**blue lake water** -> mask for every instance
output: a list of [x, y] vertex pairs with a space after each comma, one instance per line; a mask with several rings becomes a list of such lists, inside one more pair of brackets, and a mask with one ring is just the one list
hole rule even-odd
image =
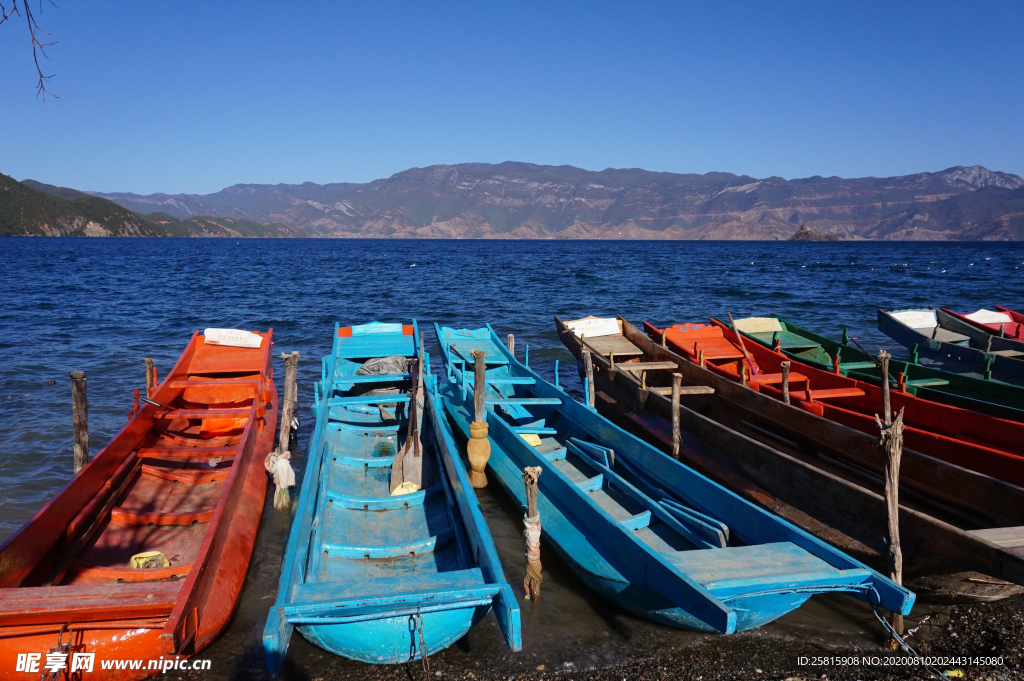
[[[870, 350], [895, 345], [875, 329], [875, 309], [938, 305], [969, 311], [998, 304], [1024, 309], [1024, 243], [923, 243], [631, 242], [3, 238], [0, 280], [0, 540], [10, 535], [66, 482], [72, 474], [71, 370], [87, 372], [91, 447], [93, 455], [122, 425], [132, 402], [132, 389], [144, 386], [144, 357], [154, 357], [161, 376], [171, 367], [193, 331], [207, 327], [274, 328], [275, 351], [300, 351], [299, 399], [306, 422], [299, 433], [301, 445], [308, 431], [311, 385], [319, 376], [320, 358], [330, 350], [333, 326], [418, 318], [433, 356], [438, 351], [429, 322], [466, 328], [491, 323], [499, 334], [515, 334], [518, 352], [529, 343], [531, 365], [550, 378], [554, 359], [573, 362], [555, 335], [552, 318], [623, 314], [633, 322], [677, 323], [733, 313], [735, 317], [777, 313], [825, 334], [838, 336], [844, 324]], [[268, 511], [241, 608], [225, 642], [210, 650], [237, 671], [245, 663], [236, 651], [258, 643], [259, 620], [271, 603], [287, 520]], [[585, 621], [606, 622], [608, 613], [578, 614], [589, 596], [552, 558], [551, 599], [560, 610], [523, 612], [526, 644], [544, 651], [543, 639], [556, 642], [565, 632], [554, 627], [568, 608]], [[512, 583], [517, 581], [522, 548], [514, 508], [486, 491], [481, 495]], [[299, 641], [296, 655], [317, 670], [315, 649]], [[617, 613], [636, 632], [660, 636], [659, 629]], [[575, 370], [561, 372], [571, 394], [580, 395]], [[479, 646], [494, 646], [485, 627]], [[809, 614], [789, 616], [798, 628]]]

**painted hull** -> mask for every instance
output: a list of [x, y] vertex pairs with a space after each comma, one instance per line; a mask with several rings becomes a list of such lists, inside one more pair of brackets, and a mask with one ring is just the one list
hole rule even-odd
[[[56, 497], [4, 545], [0, 555], [7, 566], [24, 565], [20, 576], [13, 570], [5, 575], [23, 586], [0, 589], [0, 673], [0, 678], [25, 678], [15, 671], [18, 654], [45, 654], [56, 644], [60, 630], [67, 625], [74, 653], [94, 653], [93, 670], [86, 678], [127, 680], [163, 674], [163, 660], [184, 660], [197, 654], [210, 644], [228, 623], [244, 581], [263, 508], [267, 481], [262, 459], [272, 447], [278, 408], [276, 388], [270, 378], [270, 334], [265, 334], [261, 352], [203, 347], [200, 336], [194, 336], [179, 362], [152, 396], [155, 401], [173, 405], [191, 390], [183, 406], [193, 410], [191, 424], [201, 419], [204, 428], [223, 424], [194, 411], [203, 390], [229, 391], [229, 401], [254, 390], [244, 430], [227, 449], [236, 452], [227, 468], [194, 466], [208, 458], [168, 454], [176, 464], [155, 456], [166, 449], [155, 448], [142, 466], [137, 456], [153, 438], [155, 406], [135, 410], [126, 426]], [[93, 547], [104, 542], [132, 540], [131, 526], [142, 521], [190, 526], [190, 532], [202, 533], [192, 561], [179, 568], [128, 571], [120, 562], [109, 566], [86, 564], [97, 555]], [[45, 554], [45, 526], [70, 508], [80, 510], [70, 525], [92, 539], [79, 549], [76, 560], [54, 586], [42, 585], [53, 561]], [[219, 486], [215, 508], [195, 508], [174, 493], [192, 483]], [[142, 498], [155, 515], [132, 517], [132, 505], [154, 475], [167, 483], [154, 489], [162, 493]], [[107, 523], [84, 522], [89, 513], [118, 498]], [[184, 381], [207, 380], [210, 388], [181, 388]], [[23, 560], [11, 550], [28, 553], [35, 537], [37, 557]], [[66, 553], [74, 550], [59, 542], [53, 550]], [[131, 551], [154, 548], [146, 542]], [[109, 481], [97, 488], [96, 476]], [[216, 378], [224, 374], [249, 378]], [[104, 527], [89, 536], [90, 527]], [[234, 384], [246, 380], [247, 388]], [[115, 661], [125, 661], [121, 670]]]
[[[317, 421], [306, 459], [306, 471], [285, 553], [277, 599], [269, 614], [263, 637], [266, 666], [275, 675], [284, 661], [293, 629], [327, 652], [372, 664], [403, 664], [416, 661], [450, 646], [493, 609], [510, 648], [521, 649], [518, 605], [505, 579], [491, 538], [435, 393], [428, 359], [414, 344], [416, 322], [411, 325], [379, 324], [337, 328], [332, 354], [324, 359], [322, 379], [316, 386], [314, 409]], [[402, 452], [416, 450], [420, 474], [405, 475]], [[403, 478], [418, 485], [411, 493], [392, 495]], [[414, 390], [412, 366], [422, 366], [424, 380], [421, 389]], [[378, 385], [393, 392], [380, 394]]]
[[[503, 418], [488, 408], [491, 475], [520, 506], [526, 503], [522, 472], [525, 467], [542, 465], [537, 503], [546, 539], [542, 546], [553, 547], [576, 574], [599, 595], [629, 611], [659, 623], [701, 631], [728, 633], [756, 628], [796, 608], [814, 593], [859, 591], [847, 577], [870, 581], [883, 592], [892, 587], [885, 579], [793, 527], [746, 504], [734, 505], [740, 499], [621, 430], [593, 411], [568, 399], [560, 389], [543, 381], [501, 347], [493, 331], [437, 329], [446, 354], [449, 384], [440, 391], [445, 407], [458, 429], [468, 436], [473, 392], [463, 387], [469, 374], [457, 366], [471, 350], [484, 349], [489, 360], [487, 404], [508, 405]], [[698, 508], [700, 518], [732, 528], [733, 544], [688, 544], [681, 540], [687, 530], [664, 516], [664, 508]], [[801, 582], [789, 566], [803, 559], [806, 550], [821, 559], [810, 581]], [[613, 452], [610, 465], [598, 459], [571, 455], [587, 450]], [[886, 591], [902, 608], [910, 605], [913, 595]], [[524, 432], [553, 436], [529, 444], [518, 435]], [[760, 572], [760, 564], [787, 565], [780, 573]], [[842, 572], [833, 572], [827, 561], [844, 565]], [[748, 532], [757, 525], [760, 544]], [[743, 559], [756, 553], [765, 555], [763, 559]], [[533, 404], [543, 411], [521, 411]], [[515, 392], [494, 387], [515, 385]], [[783, 539], [800, 543], [790, 547]], [[648, 493], [662, 499], [655, 503]]]
[[[648, 372], [646, 386], [665, 392], [671, 373], [680, 373], [684, 387], [708, 387], [711, 391], [681, 396], [679, 413], [681, 433], [680, 460], [746, 498], [879, 569], [885, 569], [886, 546], [880, 528], [886, 525], [884, 490], [877, 473], [885, 469], [876, 439], [739, 385], [661, 346], [620, 316], [624, 339], [640, 350], [640, 362], [669, 362], [674, 368]], [[904, 448], [901, 470], [901, 503], [900, 523], [906, 575], [945, 600], [992, 600], [1020, 593], [1022, 587], [989, 579], [967, 580], [961, 573], [967, 570], [1024, 584], [1024, 558], [972, 531], [977, 527], [1015, 527], [1024, 525], [1024, 490]], [[666, 451], [672, 451], [671, 397], [643, 388], [633, 372], [616, 371], [611, 381], [607, 356], [593, 354], [598, 408], [620, 425]], [[581, 360], [581, 342], [556, 318], [557, 331], [566, 348]], [[955, 514], [943, 513], [946, 507], [957, 509]]]

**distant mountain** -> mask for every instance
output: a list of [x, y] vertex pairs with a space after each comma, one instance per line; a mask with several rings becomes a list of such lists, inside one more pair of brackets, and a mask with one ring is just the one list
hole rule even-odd
[[584, 170], [570, 166], [547, 166], [510, 162], [499, 164], [462, 164], [415, 168], [367, 184], [235, 185], [214, 194], [96, 194], [137, 212], [161, 211], [184, 219], [201, 214], [262, 222], [287, 222], [315, 236], [342, 237], [573, 238], [630, 239], [788, 239], [802, 222], [815, 231], [845, 239], [1000, 240], [1024, 238], [1024, 213], [1020, 205], [1024, 178], [975, 166], [958, 166], [939, 172], [884, 178], [815, 177], [791, 180], [775, 177], [760, 179], [726, 173], [680, 174], [631, 169]]
[[68, 188], [58, 187], [30, 180], [20, 182], [0, 173], [0, 235], [33, 236], [188, 236], [208, 237], [306, 237], [306, 232], [285, 223], [263, 224], [247, 220], [218, 217], [198, 216], [186, 220], [164, 213], [158, 213], [144, 217], [110, 200]]

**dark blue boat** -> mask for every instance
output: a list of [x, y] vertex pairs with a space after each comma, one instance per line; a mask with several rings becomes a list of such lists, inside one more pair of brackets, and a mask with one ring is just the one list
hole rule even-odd
[[447, 383], [439, 389], [445, 408], [465, 435], [473, 417], [473, 350], [483, 350], [487, 367], [486, 415], [491, 443], [489, 473], [518, 503], [526, 505], [522, 468], [540, 465], [538, 505], [546, 541], [591, 588], [618, 605], [657, 622], [704, 631], [728, 633], [756, 628], [802, 605], [813, 593], [844, 592], [871, 604], [908, 615], [915, 595], [859, 562], [770, 513], [764, 511], [610, 423], [594, 410], [578, 403], [514, 358], [491, 329], [459, 330], [435, 326], [444, 356]]
[[376, 323], [336, 329], [332, 354], [324, 358], [322, 379], [316, 386], [314, 412], [318, 421], [310, 443], [301, 491], [284, 558], [277, 599], [270, 612], [263, 637], [267, 667], [276, 674], [284, 660], [293, 627], [318, 646], [333, 653], [370, 663], [404, 663], [440, 651], [460, 638], [493, 607], [506, 641], [513, 650], [521, 649], [519, 608], [506, 581], [492, 540], [436, 394], [437, 380], [429, 373], [429, 357], [423, 355], [422, 479], [420, 491], [392, 497], [389, 487], [392, 463], [409, 438], [407, 424], [416, 414], [411, 389], [415, 379], [409, 370], [371, 374], [360, 370], [372, 358], [388, 358], [392, 365], [418, 359], [416, 321], [409, 325]]

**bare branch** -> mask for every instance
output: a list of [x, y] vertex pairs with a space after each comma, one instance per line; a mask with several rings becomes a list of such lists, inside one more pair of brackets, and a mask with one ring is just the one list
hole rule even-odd
[[[46, 82], [56, 74], [45, 75], [42, 70], [39, 57], [49, 58], [45, 51], [47, 47], [54, 45], [57, 41], [45, 42], [40, 38], [40, 34], [48, 36], [51, 34], [40, 27], [33, 13], [28, 0], [11, 0], [10, 10], [0, 1], [0, 26], [14, 15], [24, 16], [29, 34], [32, 48], [33, 59], [37, 72], [37, 97], [41, 97], [45, 105], [46, 95], [58, 97], [46, 87]], [[39, 12], [42, 12], [42, 0], [39, 0]], [[53, 0], [50, 0], [50, 4], [56, 7]]]

